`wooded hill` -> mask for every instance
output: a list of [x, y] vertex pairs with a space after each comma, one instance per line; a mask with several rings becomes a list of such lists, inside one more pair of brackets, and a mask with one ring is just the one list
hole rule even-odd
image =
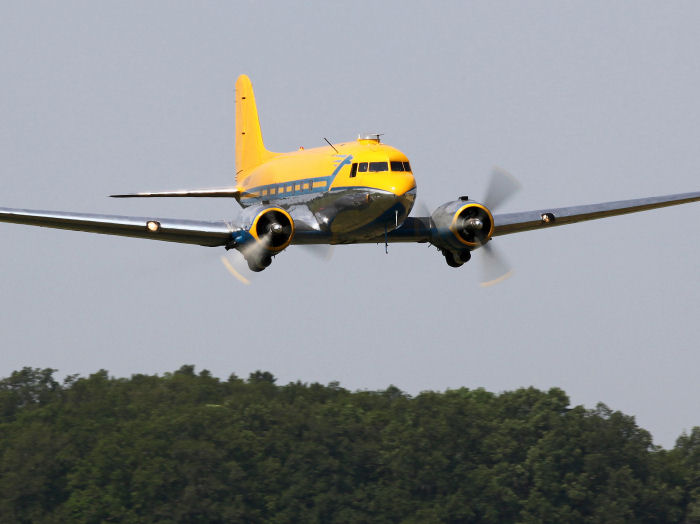
[[85, 378], [70, 375], [61, 384], [54, 378], [55, 370], [25, 368], [0, 381], [0, 522], [400, 522], [559, 523], [700, 522], [700, 427], [681, 437], [672, 451], [654, 447], [649, 433], [636, 425], [633, 418], [599, 404], [594, 410], [570, 406], [566, 394], [557, 388], [545, 392], [530, 388], [499, 394], [466, 389], [421, 393], [413, 398], [392, 386], [383, 391], [347, 391], [334, 382], [328, 385], [293, 383], [279, 387], [269, 372], [255, 372], [246, 381], [232, 375], [226, 382], [186, 365], [163, 376], [135, 375], [128, 379], [112, 378], [104, 370]]

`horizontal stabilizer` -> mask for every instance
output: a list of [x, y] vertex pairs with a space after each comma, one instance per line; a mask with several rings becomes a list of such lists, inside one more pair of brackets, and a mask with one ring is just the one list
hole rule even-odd
[[235, 198], [237, 201], [241, 192], [236, 188], [227, 187], [229, 188], [216, 188], [185, 190], [150, 192], [144, 192], [109, 195], [114, 198], [140, 198], [163, 197], [206, 197]]

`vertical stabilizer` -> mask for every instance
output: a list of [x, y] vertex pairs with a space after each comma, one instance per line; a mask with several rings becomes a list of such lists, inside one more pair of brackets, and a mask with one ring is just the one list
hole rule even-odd
[[273, 156], [271, 152], [267, 151], [263, 142], [252, 84], [247, 75], [241, 75], [237, 80], [235, 89], [236, 103], [236, 136], [235, 140], [236, 152], [236, 179], [239, 183], [249, 174], [252, 169], [261, 164]]

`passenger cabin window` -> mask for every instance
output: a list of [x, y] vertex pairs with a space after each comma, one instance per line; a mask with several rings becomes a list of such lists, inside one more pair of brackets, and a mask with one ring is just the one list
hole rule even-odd
[[367, 162], [363, 162], [358, 164], [358, 172], [367, 172], [368, 168], [368, 164]]
[[402, 172], [405, 171], [404, 168], [404, 163], [401, 161], [391, 161], [390, 163], [391, 167], [391, 171], [398, 171]]
[[370, 162], [369, 165], [369, 171], [372, 172], [379, 172], [388, 171], [389, 169], [388, 162]]
[[356, 177], [356, 176], [358, 165], [357, 163], [353, 163], [351, 167], [351, 170], [350, 177]]

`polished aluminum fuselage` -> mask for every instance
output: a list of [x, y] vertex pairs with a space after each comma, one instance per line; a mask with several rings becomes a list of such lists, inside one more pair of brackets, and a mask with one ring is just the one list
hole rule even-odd
[[305, 244], [328, 243], [336, 244], [364, 242], [381, 236], [394, 230], [402, 224], [410, 212], [414, 203], [416, 194], [415, 188], [401, 195], [397, 195], [389, 191], [367, 187], [345, 187], [322, 192], [304, 195], [294, 195], [260, 202], [246, 207], [238, 218], [236, 226], [244, 228], [248, 227], [260, 211], [268, 207], [280, 207], [288, 211], [294, 221], [296, 232], [292, 244]]

